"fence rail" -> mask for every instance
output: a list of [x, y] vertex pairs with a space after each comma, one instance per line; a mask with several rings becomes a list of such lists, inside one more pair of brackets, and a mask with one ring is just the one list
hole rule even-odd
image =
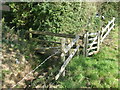
[[[83, 52], [83, 54], [85, 57], [90, 56], [99, 52], [100, 48], [100, 46], [103, 41], [114, 27], [115, 26], [114, 21], [115, 23], [115, 18], [114, 18], [109, 22], [108, 23], [104, 29], [101, 30], [103, 31], [98, 31], [94, 33], [92, 32], [86, 32], [83, 36], [77, 35], [67, 34], [57, 33], [47, 32], [33, 31], [31, 30], [26, 33], [29, 33], [31, 40], [34, 40], [39, 42], [52, 43], [59, 44], [61, 45], [59, 49], [60, 49], [61, 53], [61, 59], [63, 63], [63, 64], [60, 69], [58, 73], [55, 77], [55, 80], [57, 80], [60, 76], [62, 73], [64, 77], [65, 75], [65, 69], [68, 64], [76, 53], [79, 52], [80, 48], [80, 46], [82, 46]], [[46, 35], [53, 36], [61, 37], [61, 42], [47, 41], [43, 40], [35, 39], [32, 38], [32, 34], [42, 35]], [[72, 39], [70, 43], [68, 43], [66, 38], [70, 38]], [[82, 40], [83, 43], [81, 44], [80, 40]], [[66, 55], [68, 55], [68, 58], [66, 58]]]
[[73, 41], [67, 46], [65, 48], [64, 52], [67, 53], [73, 46], [79, 39], [79, 38], [78, 34], [74, 40], [73, 38]]
[[[65, 39], [62, 39], [62, 44], [61, 42], [62, 45], [61, 50], [62, 52], [61, 57], [63, 60], [64, 64], [62, 65], [60, 70], [58, 74], [56, 75], [55, 80], [57, 80], [59, 78], [62, 73], [64, 74], [62, 75], [65, 76], [65, 72], [65, 68], [70, 61], [77, 51], [79, 51], [79, 49], [80, 45], [77, 46], [72, 52], [70, 51], [73, 46], [74, 45], [78, 43], [79, 39], [79, 35], [76, 35], [76, 38], [72, 40], [72, 41], [67, 47], [65, 44]], [[70, 52], [70, 54], [66, 60], [65, 59], [66, 53], [67, 53]], [[63, 73], [63, 72], [64, 72], [64, 73]]]
[[[115, 19], [114, 17], [102, 31], [101, 36], [101, 42], [103, 42], [103, 41], [113, 28], [115, 24], [114, 23]], [[110, 28], [111, 23], [112, 25]]]
[[64, 72], [65, 68], [73, 57], [79, 48], [80, 46], [79, 44], [76, 48], [75, 50], [74, 48], [74, 50], [69, 56], [61, 67], [60, 71], [59, 72], [55, 77], [55, 80], [57, 80], [63, 72]]
[[114, 25], [115, 18], [113, 17], [114, 18], [110, 21], [109, 22], [106, 26], [102, 31], [98, 31], [97, 33], [90, 33], [86, 32], [84, 36], [84, 43], [83, 54], [84, 56], [88, 56], [98, 53], [100, 48], [100, 45], [110, 32], [113, 28], [115, 24]]
[[[38, 34], [43, 35], [45, 35], [54, 36], [67, 38], [75, 38], [76, 36], [77, 35], [70, 34], [58, 33], [47, 32], [43, 31], [45, 32], [39, 31], [27, 31], [26, 33], [36, 34], [40, 35]], [[81, 37], [80, 35], [80, 39], [83, 39], [82, 35]]]
[[52, 43], [57, 44], [61, 44], [61, 42], [57, 42], [53, 41], [41, 40], [36, 38], [32, 39], [34, 38], [29, 39], [32, 41], [44, 43]]

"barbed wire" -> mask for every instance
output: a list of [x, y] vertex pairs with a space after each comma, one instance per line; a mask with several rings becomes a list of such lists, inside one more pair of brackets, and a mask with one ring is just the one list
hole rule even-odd
[[34, 69], [28, 73], [25, 77], [18, 82], [17, 81], [17, 85], [16, 83], [12, 88], [16, 87], [19, 83], [23, 81], [27, 76], [35, 71], [43, 64], [53, 56], [60, 52], [60, 50], [59, 50], [47, 58], [40, 64]]

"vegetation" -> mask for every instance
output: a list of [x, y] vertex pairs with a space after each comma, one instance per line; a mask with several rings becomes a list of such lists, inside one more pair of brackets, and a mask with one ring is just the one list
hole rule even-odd
[[[34, 48], [38, 47], [42, 47], [45, 45], [30, 41], [27, 37], [26, 31], [27, 31], [31, 28], [34, 30], [54, 32], [54, 33], [79, 34], [83, 34], [86, 30], [90, 32], [95, 32], [99, 30], [107, 24], [110, 19], [111, 21], [112, 17], [116, 17], [115, 27], [110, 34], [105, 40], [103, 44], [101, 45], [101, 49], [99, 53], [90, 57], [83, 57], [82, 55], [74, 57], [68, 65], [66, 69], [66, 76], [61, 78], [57, 81], [52, 80], [60, 68], [62, 63], [59, 59], [55, 57], [51, 59], [44, 64], [37, 70], [32, 74], [23, 82], [16, 86], [16, 88], [22, 88], [20, 87], [30, 88], [28, 87], [35, 88], [91, 88], [118, 88], [118, 78], [119, 80], [118, 71], [118, 56], [119, 58], [118, 51], [118, 25], [117, 23], [118, 13], [117, 9], [118, 7], [117, 3], [106, 2], [102, 3], [74, 2], [40, 2], [42, 3], [34, 2], [30, 2], [28, 3], [22, 2], [19, 3], [11, 2], [5, 4], [10, 6], [11, 10], [10, 12], [3, 12], [2, 22], [3, 28], [3, 39], [2, 37], [3, 43], [3, 48], [2, 53], [3, 51], [2, 68], [3, 88], [7, 87], [7, 88], [11, 87], [23, 78], [28, 72], [32, 70], [42, 62], [45, 58], [49, 56], [49, 55], [44, 56], [35, 52]], [[53, 37], [49, 37], [40, 35], [42, 36], [34, 36], [40, 38], [41, 37], [45, 39], [52, 40], [57, 39]], [[103, 15], [106, 19], [101, 19]], [[53, 54], [50, 51], [49, 54]]]
[[[111, 42], [109, 39], [110, 45], [111, 46], [107, 45], [101, 45], [103, 46], [101, 50], [98, 54], [94, 55], [95, 56], [84, 58], [86, 57], [80, 56], [76, 57], [71, 61], [66, 70], [67, 71], [67, 75], [66, 77], [61, 79], [58, 83], [60, 84], [60, 87], [65, 88], [80, 88], [80, 87], [84, 88], [88, 87], [97, 88], [117, 88], [118, 86], [118, 77], [119, 79], [118, 72], [118, 52], [117, 48], [119, 47], [115, 48], [115, 47], [118, 43], [117, 38], [119, 37], [114, 38], [114, 36], [110, 36], [111, 37], [116, 41]], [[115, 36], [117, 36], [117, 32], [116, 34]], [[113, 46], [111, 45], [114, 44]]]
[[[75, 33], [82, 30], [87, 29], [89, 28], [84, 27], [86, 28], [80, 28], [86, 26], [87, 26], [86, 22], [91, 23], [91, 22], [95, 24], [92, 24], [98, 26], [100, 25], [96, 25], [100, 22], [100, 17], [99, 20], [95, 19], [95, 16], [97, 12], [97, 7], [95, 6], [100, 6], [100, 4], [90, 3], [78, 2], [80, 3], [72, 2], [74, 3], [69, 3], [61, 2], [63, 3], [57, 2], [51, 2], [49, 3], [8, 3], [11, 8], [11, 17], [12, 17], [10, 21], [12, 23], [6, 23], [11, 25], [11, 27], [15, 26], [17, 30], [18, 29], [24, 29], [29, 30], [27, 29], [32, 28], [34, 30], [47, 31], [56, 32], [54, 33], [60, 32], [71, 33]], [[89, 27], [92, 29], [93, 29], [93, 27]], [[91, 11], [87, 10], [90, 9], [91, 9]], [[94, 28], [97, 29], [97, 28], [98, 27]], [[90, 19], [89, 21], [87, 20]]]

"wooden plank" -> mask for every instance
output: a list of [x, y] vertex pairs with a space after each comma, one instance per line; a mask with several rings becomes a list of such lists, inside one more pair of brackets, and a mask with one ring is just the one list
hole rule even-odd
[[100, 31], [98, 31], [98, 40], [97, 47], [97, 51], [99, 51], [100, 47]]
[[83, 50], [83, 54], [86, 58], [88, 55], [88, 50], [87, 52], [88, 45], [88, 41], [89, 43], [88, 38], [88, 32], [86, 32], [86, 34], [84, 36], [84, 46]]
[[113, 18], [107, 25], [102, 31], [103, 34], [107, 29], [108, 27], [109, 29], [110, 24], [111, 24], [115, 21], [115, 17], [113, 17]]
[[77, 51], [79, 49], [80, 45], [75, 48], [77, 49], [74, 49], [74, 50], [71, 54], [66, 60], [63, 65], [62, 65], [60, 70], [58, 74], [55, 76], [55, 80], [57, 80], [65, 69], [68, 64], [73, 57]]
[[30, 39], [33, 41], [45, 43], [51, 43], [58, 44], [62, 44], [59, 42], [50, 41], [44, 40], [42, 40], [35, 38]]
[[97, 49], [97, 45], [96, 47], [92, 47], [87, 49], [89, 51], [95, 49]]
[[[65, 51], [65, 44], [66, 40], [67, 39], [63, 38], [61, 40], [61, 53], [62, 51], [61, 58], [61, 59], [64, 63], [65, 59], [65, 54], [66, 56]], [[63, 72], [63, 76], [65, 76], [65, 69]]]
[[97, 33], [89, 33], [88, 35], [90, 36], [97, 35]]
[[110, 23], [111, 25], [110, 21], [104, 29], [103, 27], [102, 33], [106, 32], [107, 30], [107, 28], [109, 28]]
[[79, 36], [77, 35], [75, 39], [73, 39], [73, 40], [67, 47], [66, 45], [65, 52], [66, 54], [71, 48], [71, 46], [72, 48], [74, 44], [79, 40]]
[[97, 42], [93, 42], [87, 45], [90, 46], [90, 49], [92, 45], [93, 47], [93, 45], [99, 43]]
[[61, 50], [64, 54], [65, 52], [65, 44], [66, 40], [67, 39], [63, 38], [61, 40]]
[[[80, 41], [78, 39], [76, 42], [76, 46], [80, 45]], [[78, 56], [80, 52], [80, 48], [78, 48], [77, 53]]]
[[103, 42], [103, 41], [110, 32], [114, 26], [116, 24], [113, 24], [103, 37], [102, 36], [101, 42]]
[[[87, 50], [89, 51], [95, 49], [97, 49], [97, 53], [99, 51], [100, 41], [100, 31], [98, 31], [97, 34], [97, 42], [92, 42], [92, 46], [93, 44], [97, 44], [97, 46], [95, 47], [91, 47]], [[95, 51], [91, 52], [87, 55], [91, 55], [95, 53]]]
[[92, 51], [94, 52], [91, 52], [88, 54], [89, 56], [95, 54], [99, 52], [95, 51]]
[[88, 54], [88, 51], [87, 50], [89, 41], [88, 40], [88, 35], [89, 33], [87, 31], [86, 36], [86, 48], [85, 53], [86, 51], [85, 55], [87, 58]]
[[91, 52], [88, 54], [89, 56], [94, 54], [95, 51]]
[[[67, 40], [68, 46], [70, 44], [72, 40], [70, 38], [66, 38]], [[68, 57], [70, 55], [72, 50], [70, 49], [68, 52]]]
[[91, 44], [89, 44], [90, 49], [94, 44], [94, 43], [97, 39], [97, 36], [96, 36]]
[[83, 45], [83, 56], [86, 56], [85, 52], [86, 54], [86, 33], [84, 34]]
[[100, 34], [101, 38], [102, 38], [104, 34], [105, 33], [101, 31], [101, 36]]
[[96, 40], [96, 37], [88, 39], [90, 41]]
[[[60, 37], [69, 38], [75, 38], [76, 36], [77, 35], [69, 34], [57, 33], [47, 32], [35, 31], [27, 31], [26, 33], [38, 34], [39, 36], [39, 34], [43, 35], [47, 35]], [[84, 37], [80, 36], [80, 40], [81, 39]]]

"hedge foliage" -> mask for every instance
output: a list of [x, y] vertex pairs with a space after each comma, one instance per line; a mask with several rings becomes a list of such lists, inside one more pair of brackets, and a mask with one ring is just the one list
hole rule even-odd
[[[9, 25], [11, 23], [11, 26], [16, 26], [17, 29], [24, 29], [28, 30], [30, 28], [34, 29], [32, 30], [49, 31], [57, 33], [58, 32], [73, 33], [80, 30], [82, 26], [82, 30], [86, 24], [87, 23], [84, 23], [88, 21], [88, 17], [91, 17], [94, 13], [96, 11], [95, 4], [86, 3], [82, 2], [77, 3], [63, 2], [53, 2], [47, 3], [49, 2], [40, 3], [36, 2], [32, 3], [27, 3], [23, 2], [19, 3], [15, 3], [11, 2], [13, 3], [9, 3], [9, 5], [11, 8], [11, 21], [12, 22], [8, 22]], [[87, 9], [91, 9], [90, 11]], [[93, 8], [92, 6], [93, 4]]]
[[[25, 2], [21, 2], [17, 3], [13, 2], [11, 3], [7, 3], [10, 7], [11, 8], [11, 12], [5, 16], [3, 12], [3, 17], [7, 17], [6, 21], [8, 25], [13, 26], [18, 30], [18, 29], [22, 30], [21, 29], [27, 30], [30, 28], [34, 29], [32, 30], [48, 31], [58, 33], [58, 32], [67, 33], [77, 33], [86, 30], [99, 30], [101, 26], [102, 22], [100, 16], [101, 17], [103, 14], [106, 18], [108, 16], [109, 18], [116, 15], [116, 12], [114, 12], [115, 6], [116, 8], [116, 3], [97, 3], [79, 2], [28, 2], [30, 3]], [[96, 14], [98, 13], [100, 17], [99, 17], [96, 17]], [[109, 20], [111, 20], [110, 18]]]

